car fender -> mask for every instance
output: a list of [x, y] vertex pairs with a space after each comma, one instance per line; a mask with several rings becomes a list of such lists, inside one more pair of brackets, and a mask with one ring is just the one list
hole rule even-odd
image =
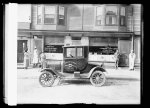
[[95, 70], [99, 70], [103, 72], [107, 72], [106, 73], [108, 72], [103, 68], [99, 66], [96, 66], [92, 68], [89, 73], [88, 78], [90, 78], [90, 77], [94, 71]]
[[61, 76], [61, 74], [57, 73], [59, 72], [52, 70], [54, 69], [48, 68], [44, 68], [46, 69], [43, 69], [39, 72], [44, 72], [45, 71], [50, 72], [54, 75]]

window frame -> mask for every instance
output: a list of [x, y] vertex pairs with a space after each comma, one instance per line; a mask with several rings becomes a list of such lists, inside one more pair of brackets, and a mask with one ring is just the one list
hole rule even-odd
[[[120, 17], [119, 20], [119, 25], [122, 26], [126, 26], [126, 22], [127, 24], [126, 20], [126, 7], [125, 6], [121, 6], [120, 8], [120, 12], [119, 17]], [[124, 8], [124, 13], [125, 15], [121, 15], [121, 9]], [[124, 24], [121, 24], [122, 18], [124, 20], [123, 23]]]
[[[73, 59], [76, 58], [76, 48], [74, 47], [66, 47], [65, 50], [65, 58]], [[74, 57], [70, 57], [66, 56], [68, 55], [67, 49], [69, 49], [70, 48], [74, 48], [75, 50], [75, 54], [74, 52], [75, 56]]]
[[[41, 5], [37, 5], [37, 24], [39, 25], [43, 24], [43, 6]], [[38, 15], [39, 17], [38, 13], [39, 13], [38, 7], [41, 6], [41, 13], [42, 11], [41, 16], [41, 21], [42, 22], [38, 23]]]
[[[97, 15], [98, 8], [100, 7], [105, 8], [101, 6], [97, 6], [96, 9], [96, 20], [95, 25], [98, 26], [102, 26], [103, 24], [102, 25], [103, 20], [103, 18], [102, 20], [103, 15]], [[101, 21], [100, 25], [99, 23], [98, 25], [98, 21]], [[101, 20], [98, 20], [98, 18], [99, 16]]]
[[[66, 20], [65, 17], [65, 7], [63, 6], [58, 6], [58, 10], [57, 19], [57, 24], [60, 25], [65, 26], [66, 25], [65, 20]], [[60, 11], [59, 8], [62, 7], [64, 8], [64, 15], [60, 15], [59, 12]], [[63, 24], [60, 24], [60, 16], [63, 16]]]
[[[84, 58], [84, 48], [82, 47], [66, 47], [64, 51], [64, 55], [66, 55], [64, 57], [68, 59], [75, 59], [80, 58]], [[68, 57], [67, 54], [67, 49], [69, 48], [74, 48], [75, 50], [75, 56], [73, 57]], [[77, 51], [78, 48], [82, 48], [82, 56], [77, 56], [78, 54], [77, 55], [78, 49]]]
[[[118, 26], [118, 6], [116, 5], [109, 5], [105, 7], [105, 25], [108, 26]], [[116, 23], [114, 24], [106, 24], [106, 18], [110, 16], [110, 17], [114, 17], [116, 21]], [[109, 11], [107, 11], [108, 6], [109, 7], [113, 7], [111, 6], [115, 6], [117, 10], [116, 13], [112, 12], [113, 13], [109, 13]]]
[[[76, 47], [76, 54], [76, 58], [84, 58], [84, 48], [82, 47]], [[80, 48], [82, 49], [82, 56], [78, 56], [78, 50], [77, 49]]]
[[[117, 15], [105, 15], [105, 25], [108, 26], [117, 26]], [[112, 24], [108, 23], [110, 24], [107, 24], [107, 19], [106, 21], [107, 17], [114, 17], [116, 21], [116, 23], [114, 24], [111, 23]], [[110, 19], [109, 18], [109, 20], [110, 20]]]
[[[55, 5], [44, 5], [43, 14], [43, 21], [44, 19], [43, 24], [46, 25], [56, 25], [56, 10], [57, 12], [56, 7]], [[55, 13], [53, 14], [45, 14], [45, 7], [47, 6], [56, 8], [55, 9]], [[54, 17], [54, 23], [45, 23], [45, 15], [53, 15]]]

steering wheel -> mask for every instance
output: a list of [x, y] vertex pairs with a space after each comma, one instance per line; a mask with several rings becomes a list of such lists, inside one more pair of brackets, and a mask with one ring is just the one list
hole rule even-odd
[[71, 58], [72, 56], [73, 58], [73, 55], [69, 54]]

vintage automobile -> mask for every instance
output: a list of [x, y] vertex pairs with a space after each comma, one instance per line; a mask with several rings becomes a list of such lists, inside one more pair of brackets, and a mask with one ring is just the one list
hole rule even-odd
[[106, 72], [106, 70], [104, 69], [102, 64], [99, 64], [91, 63], [88, 61], [89, 47], [87, 46], [64, 46], [63, 49], [63, 60], [60, 66], [60, 71], [54, 70], [56, 69], [48, 68], [42, 69], [41, 72], [42, 72], [39, 78], [39, 80], [40, 84], [44, 87], [48, 87], [52, 86], [56, 78], [60, 79], [90, 79], [91, 84], [95, 86], [101, 86], [105, 83], [106, 79], [104, 72]]

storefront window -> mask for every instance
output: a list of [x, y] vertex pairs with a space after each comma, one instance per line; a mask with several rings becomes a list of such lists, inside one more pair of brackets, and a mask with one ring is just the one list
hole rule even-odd
[[102, 55], [113, 55], [115, 52], [117, 48], [117, 46], [108, 46], [110, 47], [106, 46], [90, 46], [89, 48], [89, 52], [93, 54]]
[[59, 9], [58, 20], [58, 25], [65, 25], [65, 18], [64, 14], [65, 10], [64, 12], [64, 7], [60, 6], [59, 5]]
[[51, 36], [45, 36], [44, 39], [44, 52], [49, 53], [63, 53], [63, 48], [62, 48], [64, 44], [64, 38], [63, 37]]
[[90, 54], [94, 55], [92, 54], [101, 55], [113, 55], [118, 47], [118, 38], [115, 37], [111, 38], [106, 38], [102, 37], [100, 38], [96, 38], [92, 37], [91, 39], [90, 37], [90, 43], [89, 50]]
[[45, 6], [44, 9], [44, 24], [55, 24], [55, 15], [56, 11], [55, 6]]

